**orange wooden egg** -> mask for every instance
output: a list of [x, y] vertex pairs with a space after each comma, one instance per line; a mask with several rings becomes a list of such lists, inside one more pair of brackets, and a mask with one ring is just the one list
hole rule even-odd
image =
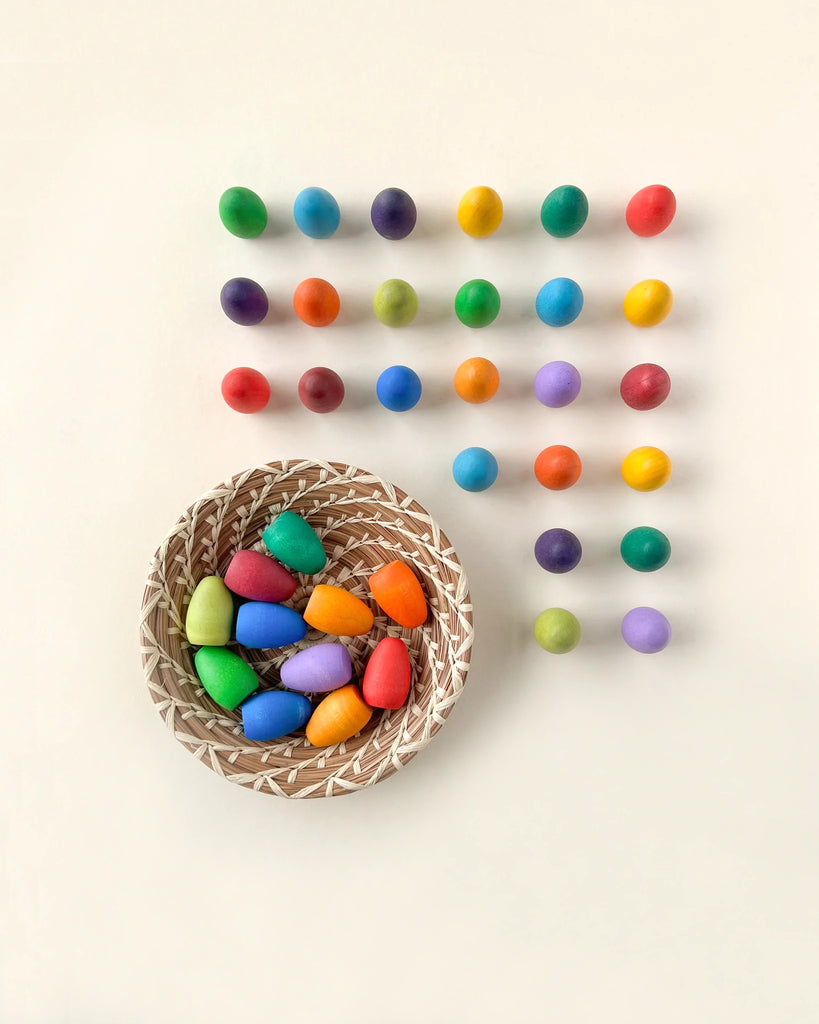
[[302, 617], [310, 626], [323, 632], [339, 636], [357, 636], [368, 632], [373, 626], [374, 617], [370, 608], [361, 600], [342, 588], [324, 584], [315, 585]]
[[370, 590], [380, 608], [391, 618], [406, 628], [414, 628], [423, 624], [426, 620], [428, 612], [426, 600], [419, 581], [408, 565], [399, 561], [393, 561], [372, 574], [370, 578]]
[[306, 726], [306, 739], [314, 746], [327, 746], [342, 742], [352, 737], [367, 725], [372, 715], [372, 709], [364, 701], [357, 685], [350, 683], [332, 692], [318, 704]]
[[539, 483], [550, 490], [561, 490], [569, 488], [575, 484], [581, 475], [582, 465], [580, 458], [576, 452], [569, 447], [561, 445], [553, 445], [542, 450], [537, 457], [534, 466], [535, 475]]
[[310, 278], [301, 282], [294, 291], [293, 302], [294, 309], [299, 319], [310, 326], [321, 327], [331, 324], [339, 314], [340, 308], [340, 301], [338, 293], [334, 287], [328, 281], [318, 278]]
[[489, 360], [482, 357], [473, 357], [460, 364], [455, 373], [454, 380], [454, 387], [460, 398], [471, 404], [480, 404], [489, 401], [497, 392], [499, 385], [499, 373], [495, 365]]

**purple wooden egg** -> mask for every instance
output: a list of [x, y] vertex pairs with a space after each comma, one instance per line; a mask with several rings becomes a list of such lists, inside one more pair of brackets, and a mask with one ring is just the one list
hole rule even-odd
[[374, 228], [381, 236], [393, 240], [400, 240], [409, 235], [415, 226], [417, 217], [416, 206], [412, 199], [406, 192], [399, 188], [392, 187], [383, 190], [374, 199], [371, 210], [371, 218]]
[[562, 574], [570, 571], [578, 565], [582, 556], [582, 546], [576, 535], [567, 529], [559, 528], [553, 528], [546, 531], [539, 536], [535, 544], [535, 557], [541, 567], [552, 573]]
[[223, 311], [233, 322], [245, 326], [256, 325], [266, 318], [269, 307], [268, 298], [264, 289], [255, 281], [245, 278], [234, 278], [225, 283], [221, 291], [220, 300]]
[[287, 660], [282, 666], [280, 676], [282, 685], [289, 689], [301, 692], [322, 693], [337, 689], [349, 682], [352, 676], [352, 666], [349, 652], [344, 645], [337, 643], [324, 643], [300, 651]]
[[621, 631], [624, 640], [633, 649], [641, 653], [651, 654], [660, 652], [667, 646], [671, 638], [671, 627], [667, 618], [659, 611], [651, 607], [641, 606], [632, 609], [625, 615], [622, 621]]
[[581, 379], [579, 371], [570, 363], [563, 361], [553, 361], [543, 366], [538, 372], [535, 378], [534, 389], [537, 399], [544, 405], [551, 408], [560, 408], [568, 405], [576, 399], [581, 389]]

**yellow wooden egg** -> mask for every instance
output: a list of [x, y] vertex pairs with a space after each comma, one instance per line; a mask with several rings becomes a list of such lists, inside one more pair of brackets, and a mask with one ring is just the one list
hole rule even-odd
[[487, 186], [477, 186], [470, 189], [464, 194], [459, 203], [457, 213], [458, 222], [463, 231], [472, 237], [481, 238], [489, 236], [496, 231], [502, 221], [503, 213], [503, 204], [501, 198], [495, 190]]
[[372, 715], [372, 708], [366, 704], [357, 685], [350, 683], [332, 692], [318, 704], [306, 726], [306, 738], [312, 746], [327, 746], [342, 742], [357, 734], [366, 726]]
[[652, 491], [661, 487], [670, 479], [672, 467], [670, 457], [660, 449], [652, 446], [642, 446], [631, 450], [622, 462], [621, 470], [623, 478], [628, 485], [637, 491]]
[[661, 323], [670, 313], [673, 303], [673, 296], [670, 288], [665, 282], [655, 279], [648, 279], [635, 284], [626, 294], [623, 304], [623, 311], [627, 320], [638, 327], [650, 327]]

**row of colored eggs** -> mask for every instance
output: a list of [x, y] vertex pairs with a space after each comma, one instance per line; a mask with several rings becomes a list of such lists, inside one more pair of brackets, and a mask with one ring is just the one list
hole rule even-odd
[[[639, 572], [654, 572], [665, 566], [671, 556], [671, 546], [668, 537], [661, 531], [653, 527], [641, 526], [629, 530], [623, 537], [620, 544], [620, 554], [626, 565]], [[543, 569], [554, 574], [563, 574], [575, 569], [582, 559], [582, 546], [580, 540], [572, 531], [560, 527], [547, 529], [537, 539], [534, 546], [535, 559]]]
[[[575, 321], [583, 310], [584, 294], [578, 283], [567, 277], [557, 277], [546, 282], [537, 293], [534, 304], [537, 315], [542, 322], [553, 327], [567, 326]], [[661, 323], [670, 313], [673, 303], [672, 291], [664, 281], [648, 279], [632, 285], [623, 299], [623, 313], [628, 321], [637, 327], [650, 327]], [[262, 322], [269, 312], [269, 298], [263, 286], [251, 278], [239, 277], [228, 280], [221, 289], [220, 298], [221, 307], [229, 319], [242, 326], [253, 326]], [[326, 327], [336, 320], [342, 308], [338, 290], [329, 282], [320, 278], [307, 278], [298, 285], [293, 294], [292, 304], [297, 317], [311, 327]], [[483, 328], [494, 322], [501, 310], [501, 297], [495, 285], [484, 279], [470, 279], [459, 288], [454, 298], [454, 311], [459, 321], [470, 328]], [[412, 285], [402, 279], [390, 279], [377, 286], [372, 302], [373, 312], [380, 322], [391, 327], [405, 327], [414, 321], [419, 309], [418, 295]]]
[[[629, 610], [622, 619], [620, 632], [627, 645], [637, 652], [647, 654], [660, 653], [671, 640], [671, 626], [667, 617], [655, 608], [641, 606]], [[535, 639], [542, 648], [554, 654], [565, 654], [576, 648], [581, 638], [581, 625], [573, 613], [563, 608], [555, 607], [542, 611], [535, 620], [534, 629]]]
[[[644, 445], [631, 450], [622, 461], [620, 469], [622, 478], [632, 489], [644, 492], [656, 490], [665, 485], [671, 477], [672, 467], [670, 458], [663, 450], [651, 445]], [[560, 444], [547, 446], [537, 456], [534, 462], [534, 476], [542, 486], [553, 491], [565, 490], [575, 485], [582, 475], [582, 459], [572, 447]], [[452, 474], [455, 481], [464, 491], [477, 492], [488, 490], [497, 480], [499, 469], [496, 457], [486, 448], [474, 446], [462, 450], [453, 461]]]
[[[625, 206], [625, 220], [630, 230], [642, 238], [658, 235], [669, 226], [676, 212], [676, 200], [672, 191], [664, 185], [651, 185], [639, 190]], [[545, 231], [553, 237], [564, 238], [577, 234], [586, 222], [590, 208], [585, 193], [576, 185], [562, 185], [552, 190], [543, 201], [540, 210], [540, 222]], [[264, 232], [268, 221], [267, 206], [257, 193], [243, 186], [234, 186], [224, 191], [219, 202], [219, 216], [225, 228], [235, 236], [248, 239], [257, 237]], [[341, 224], [341, 212], [338, 202], [330, 192], [322, 188], [313, 186], [304, 189], [296, 196], [292, 215], [299, 230], [312, 239], [327, 239], [335, 234]], [[401, 188], [391, 187], [380, 191], [372, 203], [370, 217], [374, 230], [388, 240], [401, 240], [410, 235], [417, 224], [417, 207], [411, 196]], [[466, 234], [475, 238], [485, 238], [495, 233], [502, 223], [504, 210], [502, 201], [497, 191], [487, 186], [475, 186], [464, 193], [457, 206], [457, 223]]]
[[[663, 367], [653, 363], [641, 363], [626, 371], [620, 383], [620, 395], [627, 406], [640, 411], [654, 409], [664, 402], [670, 391], [670, 377]], [[263, 410], [270, 402], [271, 388], [266, 376], [251, 367], [235, 367], [222, 379], [221, 390], [225, 402], [237, 412], [251, 414]], [[544, 406], [555, 409], [567, 406], [577, 398], [581, 389], [581, 375], [572, 363], [555, 359], [541, 367], [534, 379], [534, 394]], [[329, 413], [339, 408], [345, 398], [345, 386], [339, 374], [327, 367], [313, 367], [302, 374], [297, 387], [299, 399], [306, 408], [317, 413]], [[417, 373], [405, 364], [387, 367], [377, 378], [375, 391], [379, 402], [390, 411], [405, 412], [415, 407], [422, 396], [422, 382]], [[470, 357], [458, 366], [453, 379], [454, 390], [461, 399], [471, 404], [482, 404], [492, 399], [499, 389], [500, 375], [494, 363], [483, 357]]]

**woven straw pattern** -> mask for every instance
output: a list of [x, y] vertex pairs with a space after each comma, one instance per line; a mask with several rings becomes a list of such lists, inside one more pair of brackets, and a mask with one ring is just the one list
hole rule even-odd
[[[201, 496], [181, 517], [153, 557], [140, 615], [141, 654], [149, 691], [170, 732], [198, 758], [229, 781], [264, 792], [298, 798], [340, 795], [370, 786], [395, 773], [422, 749], [444, 722], [464, 686], [472, 648], [472, 610], [466, 577], [450, 542], [426, 511], [397, 487], [354, 467], [330, 462], [287, 460], [249, 469]], [[315, 582], [340, 585], [368, 603], [376, 615], [373, 630], [364, 637], [345, 638], [358, 679], [373, 648], [386, 635], [402, 637], [408, 644], [414, 683], [407, 705], [395, 711], [376, 711], [364, 731], [344, 743], [325, 748], [312, 748], [301, 735], [263, 744], [247, 740], [242, 733], [240, 712], [228, 712], [209, 700], [193, 670], [192, 657], [183, 630], [187, 604], [198, 581], [205, 575], [224, 573], [232, 555], [241, 547], [265, 551], [260, 535], [272, 518], [287, 508], [305, 517], [321, 538], [328, 557], [327, 567], [314, 577], [296, 576], [300, 584], [290, 604], [302, 611]], [[396, 558], [408, 563], [422, 582], [431, 612], [424, 627], [406, 630], [384, 617], [369, 594], [368, 579], [373, 571]], [[278, 685], [278, 668], [291, 653], [326, 637], [311, 628], [304, 641], [284, 652], [235, 649], [253, 665], [266, 687]]]

